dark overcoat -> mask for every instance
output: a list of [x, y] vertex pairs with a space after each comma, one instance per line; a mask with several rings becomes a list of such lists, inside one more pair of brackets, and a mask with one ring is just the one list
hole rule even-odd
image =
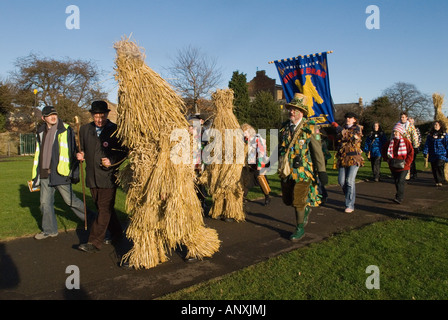
[[[99, 136], [97, 136], [96, 127], [93, 122], [82, 126], [80, 130], [80, 143], [81, 149], [84, 153], [84, 157], [86, 165], [86, 177], [85, 179], [87, 188], [114, 188], [117, 186], [116, 175], [120, 164], [127, 155], [127, 150], [120, 142], [116, 135], [117, 125], [109, 120], [108, 121]], [[101, 160], [103, 158], [109, 158], [112, 165], [108, 168], [104, 167]]]

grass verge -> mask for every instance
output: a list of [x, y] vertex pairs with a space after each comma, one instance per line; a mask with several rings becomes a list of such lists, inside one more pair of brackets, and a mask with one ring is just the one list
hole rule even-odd
[[[380, 300], [394, 300], [398, 299], [413, 300], [435, 300], [448, 298], [448, 276], [446, 269], [448, 262], [448, 222], [446, 209], [448, 201], [431, 209], [431, 216], [375, 223], [358, 230], [354, 230], [334, 236], [323, 242], [313, 244], [305, 248], [295, 250], [217, 279], [211, 280], [162, 297], [161, 300], [331, 300]], [[368, 276], [374, 276], [373, 271], [366, 272], [368, 266], [378, 266], [378, 282]], [[366, 283], [379, 285], [379, 289], [368, 289]]]

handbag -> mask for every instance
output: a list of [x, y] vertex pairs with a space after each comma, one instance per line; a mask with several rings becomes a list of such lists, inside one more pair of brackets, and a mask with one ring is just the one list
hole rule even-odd
[[279, 161], [278, 174], [281, 179], [285, 179], [291, 174], [291, 170], [289, 162], [289, 155], [290, 151], [296, 140], [303, 125], [304, 121], [303, 119], [296, 129], [294, 133], [294, 135], [288, 147], [287, 151], [284, 155], [279, 157]]
[[390, 159], [389, 160], [389, 164], [391, 168], [400, 169], [404, 169], [405, 165], [405, 159], [398, 159], [392, 158]]

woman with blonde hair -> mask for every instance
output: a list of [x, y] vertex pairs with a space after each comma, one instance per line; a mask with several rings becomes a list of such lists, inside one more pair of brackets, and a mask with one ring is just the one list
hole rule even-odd
[[[259, 185], [265, 197], [264, 205], [266, 206], [270, 204], [270, 199], [269, 192], [265, 192], [261, 186], [259, 180], [261, 170], [267, 166], [269, 162], [267, 155], [266, 141], [261, 135], [256, 133], [255, 129], [251, 125], [244, 123], [241, 127], [244, 136], [244, 140], [247, 145], [248, 149], [247, 164], [244, 168], [244, 173], [246, 177], [244, 187], [244, 198], [246, 198], [250, 188], [256, 185]], [[267, 178], [265, 179], [267, 184], [268, 184]]]

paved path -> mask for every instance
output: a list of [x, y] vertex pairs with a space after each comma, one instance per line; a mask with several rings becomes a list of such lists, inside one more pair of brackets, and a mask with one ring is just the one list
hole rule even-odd
[[[112, 299], [153, 299], [174, 291], [223, 275], [311, 243], [320, 241], [336, 233], [387, 219], [422, 215], [415, 212], [440, 202], [446, 197], [448, 187], [435, 188], [430, 172], [424, 172], [406, 186], [404, 202], [399, 206], [391, 201], [395, 193], [395, 187], [390, 179], [380, 182], [357, 182], [356, 210], [351, 214], [344, 213], [344, 201], [340, 186], [328, 186], [329, 200], [325, 206], [312, 210], [305, 237], [295, 244], [287, 239], [294, 228], [294, 219], [293, 208], [284, 206], [280, 197], [274, 197], [269, 207], [264, 207], [261, 200], [247, 203], [247, 221], [243, 223], [231, 223], [205, 218], [205, 223], [218, 231], [222, 245], [219, 252], [211, 258], [200, 261], [189, 263], [182, 259], [183, 251], [173, 252], [169, 261], [149, 270], [126, 270], [118, 267], [119, 257], [129, 249], [129, 243], [125, 240], [117, 246], [105, 245], [100, 253], [90, 254], [79, 251], [76, 247], [87, 238], [85, 230], [60, 233], [58, 237], [38, 241], [31, 238], [22, 238], [0, 243], [0, 299], [91, 299], [95, 300]], [[66, 273], [66, 268], [72, 265], [78, 266], [80, 274], [80, 289], [66, 290], [66, 280], [72, 273]]]

